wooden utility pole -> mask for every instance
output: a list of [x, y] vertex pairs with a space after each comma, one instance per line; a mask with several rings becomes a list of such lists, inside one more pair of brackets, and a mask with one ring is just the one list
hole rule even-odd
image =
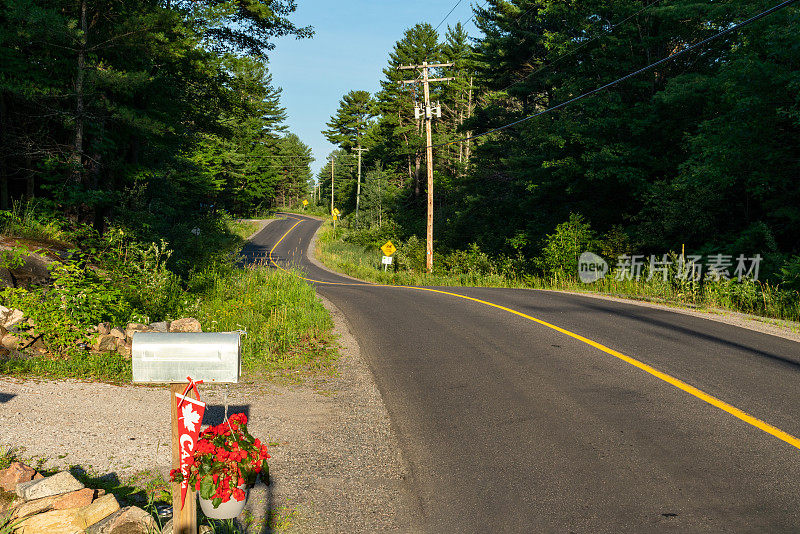
[[[439, 64], [429, 64], [425, 61], [420, 65], [413, 65], [399, 66], [398, 70], [422, 70], [422, 79], [400, 81], [401, 84], [408, 84], [423, 83], [424, 93], [424, 112], [426, 131], [426, 154], [427, 176], [427, 225], [426, 248], [426, 268], [428, 273], [432, 273], [433, 265], [433, 172], [432, 129], [433, 111], [430, 102], [429, 82], [440, 82], [453, 80], [455, 78], [429, 78], [429, 68], [451, 67], [453, 63]], [[439, 107], [439, 117], [441, 112]]]
[[355, 213], [356, 223], [356, 228], [358, 228], [359, 222], [359, 211], [360, 197], [361, 175], [361, 170], [362, 152], [369, 150], [360, 146], [359, 146], [353, 150], [358, 152], [358, 161], [357, 182], [357, 186], [356, 209]]
[[335, 158], [332, 154], [330, 157], [331, 167], [331, 214], [333, 214], [334, 206], [334, 168]]

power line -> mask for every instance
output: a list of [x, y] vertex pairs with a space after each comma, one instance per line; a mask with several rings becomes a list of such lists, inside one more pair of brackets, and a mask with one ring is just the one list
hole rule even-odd
[[[477, 13], [478, 12], [473, 11], [473, 15], [467, 21], [464, 25], [466, 27], [475, 17]], [[480, 8], [481, 8], [485, 7], [488, 3], [488, 0], [485, 0]]]
[[753, 23], [794, 3], [799, 0], [785, 0], [785, 1], [754, 16], [744, 21], [719, 32], [672, 55], [666, 57], [608, 83], [532, 115], [482, 133], [431, 146], [435, 148], [445, 146], [459, 142], [471, 140], [485, 136], [503, 130], [561, 108], [592, 95], [662, 64], [675, 59], [715, 39]]
[[435, 28], [434, 30], [437, 31], [441, 25], [442, 25], [458, 6], [463, 0], [458, 0], [456, 3], [447, 14]]
[[[614, 24], [607, 30], [597, 33], [590, 39], [583, 42], [571, 50], [557, 57], [549, 63], [531, 72], [502, 89], [495, 92], [503, 92], [535, 75], [552, 66], [561, 60], [574, 54], [582, 48], [595, 41], [604, 35], [610, 34], [615, 28], [637, 16], [662, 0], [654, 0], [636, 12], [622, 20]], [[535, 53], [524, 62], [526, 63], [535, 57]]]

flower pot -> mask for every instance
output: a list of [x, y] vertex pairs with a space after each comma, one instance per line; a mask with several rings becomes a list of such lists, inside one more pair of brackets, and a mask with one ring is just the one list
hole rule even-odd
[[206, 517], [213, 519], [231, 519], [235, 518], [241, 513], [245, 506], [249, 493], [249, 488], [243, 484], [237, 487], [245, 492], [245, 498], [241, 501], [232, 498], [227, 502], [222, 503], [215, 509], [211, 499], [203, 499], [198, 492], [198, 497], [201, 508]]

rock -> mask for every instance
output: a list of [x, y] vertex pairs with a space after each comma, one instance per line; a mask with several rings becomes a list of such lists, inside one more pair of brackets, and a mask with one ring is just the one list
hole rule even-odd
[[0, 486], [4, 491], [15, 492], [18, 483], [31, 481], [36, 474], [36, 470], [35, 469], [20, 462], [12, 462], [9, 467], [1, 471], [0, 472]]
[[23, 502], [14, 509], [11, 517], [14, 519], [20, 519], [52, 510], [55, 502], [62, 498], [60, 494], [46, 497], [29, 501]]
[[129, 341], [120, 340], [117, 344], [117, 352], [122, 356], [128, 359], [130, 359], [132, 355], [132, 343]]
[[139, 332], [147, 332], [152, 331], [150, 327], [141, 323], [128, 323], [125, 330], [125, 335], [128, 340], [132, 339], [134, 333]]
[[202, 332], [202, 329], [200, 323], [197, 319], [193, 318], [182, 318], [171, 322], [169, 326], [169, 332], [178, 333]]
[[13, 333], [8, 333], [0, 340], [0, 344], [5, 348], [11, 350], [15, 350], [19, 348], [21, 344], [21, 339]]
[[152, 331], [157, 332], [165, 333], [169, 331], [170, 322], [165, 321], [161, 321], [163, 322], [159, 322], [151, 323], [149, 326]]
[[118, 510], [104, 519], [94, 524], [86, 530], [86, 534], [149, 534], [153, 532], [158, 532], [158, 527], [154, 519], [146, 512], [140, 508], [133, 506], [129, 506]]
[[93, 346], [94, 350], [102, 352], [108, 352], [115, 351], [117, 347], [117, 342], [118, 338], [110, 334], [100, 334], [95, 342]]
[[59, 496], [58, 500], [53, 503], [52, 507], [54, 510], [58, 510], [83, 507], [91, 504], [95, 496], [95, 490], [91, 488], [85, 488], [80, 490]]
[[7, 512], [19, 504], [19, 500], [15, 493], [0, 490], [0, 525], [4, 525], [3, 524], [4, 519], [10, 518], [10, 512]]
[[125, 332], [121, 329], [117, 327], [115, 327], [111, 329], [110, 334], [111, 335], [119, 339], [124, 340], [125, 340], [126, 336]]
[[115, 498], [112, 494], [107, 494], [85, 507], [62, 510], [56, 510], [43, 513], [25, 519], [17, 531], [18, 534], [73, 534], [82, 532], [89, 527], [97, 523], [115, 512], [119, 509], [119, 505]]
[[6, 315], [11, 311], [10, 308], [8, 308], [2, 305], [0, 305], [0, 322], [5, 322]]
[[24, 314], [21, 310], [11, 309], [6, 315], [3, 325], [6, 329], [10, 329], [11, 327], [16, 325], [22, 322], [24, 318]]
[[16, 487], [16, 492], [18, 496], [22, 497], [26, 500], [31, 500], [52, 495], [58, 495], [82, 489], [85, 486], [72, 476], [69, 472], [63, 471], [49, 477], [43, 478], [39, 480], [32, 480], [29, 482], [18, 483]]
[[97, 332], [101, 335], [107, 335], [111, 333], [111, 324], [107, 322], [103, 322], [105, 323], [99, 323], [97, 326]]

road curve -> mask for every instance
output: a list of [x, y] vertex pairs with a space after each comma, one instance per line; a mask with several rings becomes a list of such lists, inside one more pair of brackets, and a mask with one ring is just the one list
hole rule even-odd
[[377, 381], [412, 475], [411, 484], [422, 529], [435, 532], [800, 532], [800, 399], [800, 343], [668, 310], [547, 291], [483, 288], [409, 288], [363, 284], [319, 268], [305, 256], [319, 222], [306, 216], [290, 215], [265, 227], [244, 251], [249, 260], [263, 259], [280, 267], [298, 266], [312, 283], [345, 314]]

